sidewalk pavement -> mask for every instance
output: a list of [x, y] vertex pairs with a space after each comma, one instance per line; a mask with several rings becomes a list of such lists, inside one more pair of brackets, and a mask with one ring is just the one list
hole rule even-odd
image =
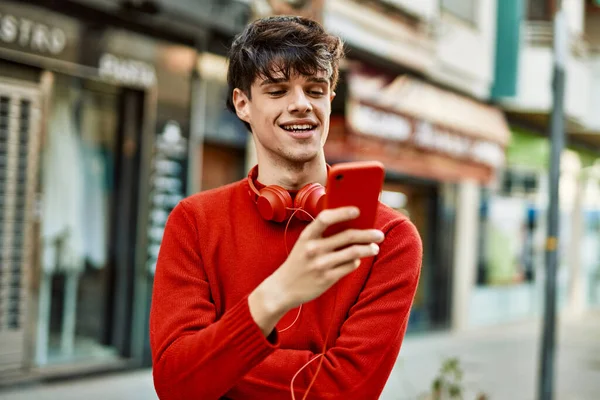
[[[430, 387], [444, 359], [457, 356], [463, 369], [466, 392], [465, 400], [474, 400], [477, 393], [485, 393], [490, 400], [537, 400], [538, 375], [541, 343], [541, 321], [491, 328], [480, 329], [460, 334], [439, 334], [407, 338], [380, 400], [415, 400]], [[575, 321], [561, 321], [557, 336], [557, 350], [555, 360], [555, 400], [600, 400], [600, 313], [594, 313]]]
[[[475, 400], [475, 393], [484, 392], [490, 400], [536, 400], [541, 327], [537, 324], [529, 322], [493, 328], [478, 329], [465, 333], [443, 333], [409, 336], [405, 340], [401, 353], [380, 400], [415, 400], [429, 389], [444, 359], [457, 356], [464, 371], [464, 381], [466, 388], [465, 400]], [[575, 321], [562, 321], [558, 332], [555, 377], [555, 400], [600, 400], [600, 313]], [[43, 384], [0, 392], [0, 400], [156, 400], [150, 370], [141, 370], [91, 378]]]

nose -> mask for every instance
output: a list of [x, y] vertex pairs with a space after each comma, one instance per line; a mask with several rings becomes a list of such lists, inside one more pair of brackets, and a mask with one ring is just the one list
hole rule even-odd
[[309, 99], [302, 88], [298, 88], [293, 91], [291, 101], [288, 107], [288, 111], [295, 114], [298, 113], [302, 114], [312, 111], [312, 105]]

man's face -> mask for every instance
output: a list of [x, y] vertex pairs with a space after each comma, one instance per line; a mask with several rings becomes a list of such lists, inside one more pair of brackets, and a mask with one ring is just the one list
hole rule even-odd
[[291, 73], [290, 79], [286, 80], [282, 74], [276, 75], [272, 81], [262, 77], [256, 78], [251, 87], [251, 100], [241, 90], [235, 89], [233, 96], [234, 103], [239, 117], [250, 124], [259, 153], [267, 153], [271, 157], [287, 162], [298, 163], [308, 162], [321, 154], [328, 134], [332, 100], [334, 95], [331, 90], [330, 83], [325, 74], [321, 73], [313, 76], [305, 76]]

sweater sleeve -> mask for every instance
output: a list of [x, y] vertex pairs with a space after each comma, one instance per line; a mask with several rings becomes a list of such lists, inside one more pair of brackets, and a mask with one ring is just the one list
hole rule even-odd
[[[419, 278], [422, 259], [422, 246], [420, 238], [413, 224], [404, 220], [389, 230], [364, 288], [343, 325], [334, 346], [327, 351], [320, 371], [310, 392], [309, 399], [377, 399], [386, 383], [398, 355], [408, 322], [409, 315]], [[278, 349], [244, 377], [233, 391], [268, 393], [270, 398], [290, 398], [290, 380], [316, 354], [305, 350]], [[296, 398], [301, 398], [306, 388], [312, 379], [319, 363], [318, 358], [305, 367], [295, 380], [294, 386]]]
[[167, 222], [158, 258], [154, 282], [150, 318], [150, 341], [152, 353], [154, 385], [160, 400], [218, 399], [228, 391], [238, 380], [279, 346], [276, 331], [268, 341], [252, 318], [246, 296], [217, 320], [215, 306], [212, 301], [210, 290], [198, 247], [200, 243], [194, 221], [186, 207], [184, 199], [171, 213]]

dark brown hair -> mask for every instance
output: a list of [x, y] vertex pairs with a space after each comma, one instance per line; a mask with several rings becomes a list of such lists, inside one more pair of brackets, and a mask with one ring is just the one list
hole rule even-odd
[[330, 82], [332, 90], [336, 87], [339, 75], [339, 64], [343, 54], [343, 45], [341, 39], [326, 32], [322, 26], [316, 22], [306, 18], [294, 16], [275, 16], [256, 20], [250, 24], [234, 39], [229, 53], [228, 82], [229, 91], [227, 101], [227, 107], [235, 114], [232, 97], [233, 89], [238, 88], [251, 98], [250, 88], [256, 78], [273, 79], [273, 75], [281, 73], [288, 80], [292, 74], [311, 76], [321, 71], [325, 72]]

